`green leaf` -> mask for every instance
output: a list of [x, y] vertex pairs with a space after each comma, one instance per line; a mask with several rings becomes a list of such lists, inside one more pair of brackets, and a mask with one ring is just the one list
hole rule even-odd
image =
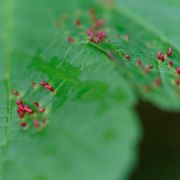
[[[138, 97], [146, 101], [148, 101], [161, 108], [170, 110], [175, 111], [179, 111], [180, 107], [180, 87], [176, 84], [176, 80], [179, 80], [179, 76], [176, 72], [176, 68], [180, 65], [179, 62], [180, 53], [177, 46], [173, 45], [169, 39], [164, 40], [164, 38], [147, 26], [146, 23], [142, 23], [142, 21], [132, 15], [132, 13], [128, 10], [128, 6], [126, 6], [121, 3], [118, 8], [114, 6], [109, 8], [109, 14], [104, 13], [104, 17], [106, 17], [107, 23], [107, 31], [109, 32], [109, 36], [110, 42], [99, 45], [95, 47], [107, 55], [111, 51], [114, 57], [112, 58], [116, 63], [118, 71], [125, 77], [136, 93]], [[160, 49], [165, 55], [165, 62], [161, 62], [157, 60], [157, 53]], [[166, 57], [166, 53], [169, 47], [173, 47], [173, 52], [171, 57]], [[173, 67], [169, 67], [169, 62], [172, 58], [174, 64]], [[142, 66], [137, 66], [137, 62], [140, 58], [142, 62]], [[129, 54], [131, 58], [129, 61], [125, 58], [125, 54]], [[146, 73], [148, 66], [154, 68], [148, 68], [150, 72]], [[130, 37], [127, 41], [127, 34]], [[154, 7], [158, 4], [154, 3]], [[160, 86], [158, 82], [160, 78]], [[99, 12], [103, 12], [101, 9]], [[102, 8], [105, 10], [106, 8]], [[164, 33], [162, 30], [162, 34]]]
[[[64, 1], [36, 0], [27, 1], [19, 0], [2, 0], [0, 3], [0, 18], [1, 22], [0, 39], [0, 62], [1, 88], [0, 147], [0, 179], [6, 180], [15, 179], [22, 180], [26, 179], [39, 180], [59, 179], [66, 180], [105, 180], [126, 179], [135, 163], [137, 154], [137, 145], [140, 138], [140, 130], [136, 115], [133, 110], [136, 100], [134, 93], [125, 79], [118, 70], [116, 65], [109, 60], [109, 58], [87, 43], [87, 37], [83, 42], [85, 35], [84, 31], [90, 25], [86, 21], [88, 18], [88, 9], [92, 2], [87, 2], [79, 0], [73, 1], [68, 0]], [[19, 91], [24, 102], [31, 104], [35, 101], [40, 102], [46, 109], [45, 114], [39, 118], [47, 117], [47, 125], [43, 129], [37, 130], [33, 127], [33, 117], [26, 118], [29, 127], [24, 130], [18, 125], [20, 121], [16, 111], [17, 108], [15, 100], [11, 93], [14, 88]], [[52, 84], [56, 89], [56, 93], [51, 93], [39, 86], [34, 89], [31, 86], [31, 82], [38, 84], [42, 79]], [[84, 19], [84, 29], [79, 29], [74, 26], [73, 21], [80, 16]], [[62, 17], [69, 18], [66, 23], [65, 22], [60, 29], [55, 26], [57, 20]], [[74, 35], [78, 41], [75, 45], [67, 42], [67, 36]], [[109, 14], [109, 10], [102, 10], [103, 14]]]
[[[132, 68], [131, 70], [136, 77], [132, 78], [136, 85], [139, 86], [140, 91], [145, 99], [152, 102], [161, 108], [171, 110], [179, 110], [180, 105], [179, 96], [179, 87], [174, 83], [179, 77], [176, 73], [176, 68], [180, 65], [179, 61], [180, 53], [178, 34], [180, 29], [179, 22], [179, 3], [176, 1], [147, 1], [143, 1], [139, 0], [135, 2], [130, 0], [127, 1], [120, 1], [120, 12], [125, 16], [127, 22], [134, 22], [127, 24], [126, 32], [128, 32], [131, 38], [128, 45], [133, 57], [132, 61], [136, 62], [135, 59], [141, 58], [144, 64], [153, 64], [154, 67], [152, 71], [149, 75], [144, 75], [144, 78], [139, 79], [137, 75], [137, 68]], [[172, 47], [174, 52], [171, 57], [167, 58], [164, 63], [157, 61], [156, 55], [158, 50], [162, 51], [166, 54], [168, 47]], [[149, 94], [142, 93], [141, 81], [143, 81], [142, 79], [146, 80], [143, 82], [151, 86], [152, 90]], [[160, 77], [161, 81], [161, 85], [159, 89], [154, 87], [154, 82], [156, 77]], [[174, 63], [173, 67], [168, 66], [168, 62], [172, 59]]]

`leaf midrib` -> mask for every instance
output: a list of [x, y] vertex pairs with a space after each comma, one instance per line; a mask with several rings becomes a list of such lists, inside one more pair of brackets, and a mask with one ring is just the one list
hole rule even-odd
[[[12, 42], [11, 44], [12, 38], [12, 24], [13, 4], [11, 0], [4, 0], [3, 15], [4, 15], [3, 20], [3, 32], [4, 34], [3, 38], [4, 56], [3, 60], [4, 70], [4, 78], [5, 86], [7, 93], [7, 107], [6, 112], [7, 110], [7, 116], [5, 120], [3, 139], [2, 145], [1, 147], [3, 158], [6, 159], [7, 151], [8, 149], [9, 137], [10, 123], [12, 111], [12, 99], [11, 95], [12, 83], [11, 66], [12, 56]], [[1, 163], [0, 171], [1, 177], [0, 179], [3, 179], [4, 163]]]

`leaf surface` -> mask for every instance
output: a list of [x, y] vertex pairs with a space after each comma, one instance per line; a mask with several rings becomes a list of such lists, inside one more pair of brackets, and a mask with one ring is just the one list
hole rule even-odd
[[[0, 145], [0, 179], [9, 180], [15, 177], [19, 180], [29, 179], [36, 180], [62, 179], [63, 180], [95, 180], [126, 179], [129, 173], [136, 161], [136, 155], [137, 144], [140, 138], [140, 130], [136, 115], [133, 109], [136, 99], [134, 93], [126, 80], [118, 71], [115, 64], [110, 61], [108, 57], [98, 51], [87, 43], [87, 39], [83, 40], [85, 36], [84, 30], [88, 25], [85, 20], [84, 29], [78, 29], [74, 25], [74, 20], [80, 16], [88, 19], [88, 9], [92, 2], [78, 1], [60, 1], [40, 0], [36, 1], [10, 0], [4, 0], [0, 2], [0, 18], [2, 23], [0, 33], [0, 60], [1, 90]], [[33, 120], [34, 116], [25, 118], [28, 123], [28, 128], [24, 131], [19, 125], [20, 120], [16, 112], [17, 107], [15, 101], [16, 99], [11, 92], [14, 88], [18, 90], [24, 102], [31, 104], [37, 100], [46, 110], [43, 116], [47, 118], [47, 124], [45, 128], [37, 130], [33, 127]], [[56, 89], [56, 93], [51, 93], [38, 85], [34, 90], [31, 85], [32, 81], [38, 84], [42, 80], [47, 81]], [[75, 44], [68, 42], [67, 37], [73, 35], [80, 40]], [[60, 28], [56, 27], [58, 19], [62, 17], [67, 20]]]

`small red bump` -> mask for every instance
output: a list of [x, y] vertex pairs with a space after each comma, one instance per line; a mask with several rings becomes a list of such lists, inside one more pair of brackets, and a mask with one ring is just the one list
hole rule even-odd
[[18, 108], [17, 111], [17, 113], [20, 113], [22, 110]]
[[18, 105], [22, 105], [24, 103], [20, 100], [17, 100], [16, 103]]
[[19, 125], [24, 128], [28, 125], [27, 124], [26, 122], [20, 122]]
[[103, 40], [106, 36], [106, 32], [105, 31], [101, 31], [96, 34], [97, 38], [98, 38], [96, 42], [99, 43], [103, 41]]
[[151, 89], [152, 88], [148, 85], [147, 84], [144, 88], [145, 92], [149, 93]]
[[165, 59], [165, 58], [163, 54], [160, 55], [160, 59], [163, 63]]
[[29, 107], [27, 106], [24, 106], [24, 109], [27, 113], [32, 114], [35, 112]]
[[172, 52], [172, 48], [169, 48], [167, 52], [167, 55], [168, 57], [171, 56]]
[[130, 55], [128, 54], [126, 54], [125, 58], [129, 60], [130, 59]]
[[20, 119], [23, 119], [24, 118], [24, 114], [22, 113], [20, 113], [18, 114]]
[[140, 66], [142, 65], [142, 61], [140, 60], [141, 59], [137, 60], [137, 65]]
[[95, 15], [96, 11], [94, 8], [90, 8], [89, 11], [90, 16], [91, 15]]
[[92, 29], [88, 29], [87, 31], [87, 35], [88, 35], [90, 40], [93, 40], [94, 36], [94, 31], [93, 33]]
[[77, 25], [75, 26], [80, 26], [81, 24], [81, 23], [80, 19], [77, 19], [75, 23]]
[[33, 82], [31, 83], [32, 87], [35, 87], [36, 86], [35, 82]]
[[176, 79], [175, 82], [178, 87], [180, 84], [180, 79]]
[[32, 103], [37, 107], [39, 107], [39, 103], [37, 102]]
[[176, 73], [179, 74], [180, 74], [180, 66], [176, 68]]
[[14, 96], [19, 96], [20, 94], [17, 90], [13, 90], [12, 93]]
[[20, 105], [18, 106], [19, 108], [22, 112], [26, 112], [24, 106], [25, 105]]
[[47, 82], [43, 81], [42, 82], [41, 80], [40, 85], [44, 86], [48, 84]]
[[173, 61], [171, 59], [168, 64], [170, 64], [168, 65], [172, 67], [173, 65]]
[[39, 107], [38, 110], [41, 114], [42, 113], [45, 111], [45, 108], [41, 107]]
[[52, 92], [56, 91], [55, 90], [52, 86], [47, 83], [48, 82], [41, 81], [40, 84], [46, 88], [48, 90]]
[[33, 121], [34, 125], [35, 128], [39, 128], [40, 126], [39, 121], [36, 119]]
[[47, 121], [46, 118], [43, 118], [42, 121], [43, 124], [46, 124]]
[[44, 86], [46, 89], [52, 92], [56, 91], [55, 90], [51, 85], [48, 84]]
[[161, 60], [161, 58], [162, 52], [160, 51], [158, 51], [157, 55], [157, 59], [160, 60]]
[[157, 55], [157, 59], [163, 62], [164, 62], [165, 58], [161, 51], [158, 51]]
[[22, 100], [17, 100], [16, 103], [18, 105], [19, 109], [22, 109], [20, 110], [24, 111], [24, 102], [23, 104]]
[[20, 119], [23, 119], [24, 117], [24, 112], [22, 110], [18, 109], [17, 108], [17, 112], [18, 114]]
[[95, 28], [98, 29], [103, 25], [104, 25], [104, 20], [102, 19], [100, 19], [96, 21]]
[[161, 84], [161, 79], [159, 77], [155, 79], [155, 84], [158, 88]]
[[72, 37], [68, 37], [67, 40], [68, 42], [75, 43], [77, 41]]

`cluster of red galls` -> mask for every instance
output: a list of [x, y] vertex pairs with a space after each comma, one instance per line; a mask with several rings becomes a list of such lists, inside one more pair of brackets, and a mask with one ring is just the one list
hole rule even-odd
[[91, 30], [90, 28], [87, 32], [88, 36], [90, 41], [94, 43], [98, 43], [97, 44], [103, 41], [103, 40], [106, 36], [106, 32], [104, 31], [96, 32], [98, 33], [93, 32], [92, 28]]
[[104, 20], [102, 19], [98, 19], [100, 20], [95, 21], [95, 23], [94, 27], [91, 28], [87, 30], [87, 34], [89, 38], [90, 41], [94, 43], [98, 43], [97, 44], [103, 41], [104, 39], [107, 35], [105, 31], [103, 30], [101, 30], [101, 28], [104, 24]]
[[[95, 14], [95, 12], [96, 14], [95, 9], [90, 9], [89, 12], [92, 22], [92, 27], [87, 30], [87, 33], [89, 40], [90, 41], [94, 43], [98, 43], [102, 42], [107, 35], [105, 31], [101, 29], [104, 24], [105, 23], [103, 19], [97, 19]], [[77, 42], [76, 41], [73, 37], [69, 36], [68, 38], [67, 36], [67, 41], [73, 43]], [[81, 21], [82, 20], [78, 19], [75, 22], [76, 27], [81, 25]]]
[[103, 19], [97, 19], [96, 14], [96, 13], [95, 9], [90, 9], [89, 12], [92, 22], [92, 27], [87, 30], [87, 33], [89, 40], [90, 41], [94, 43], [98, 43], [102, 42], [107, 35], [105, 31], [102, 28], [105, 22]]
[[[27, 127], [27, 122], [23, 120], [23, 119], [26, 114], [31, 115], [33, 115], [35, 112], [32, 108], [24, 104], [25, 103], [21, 100], [17, 100], [16, 102], [17, 106], [18, 106], [17, 111], [18, 114], [20, 119], [22, 119], [21, 123], [20, 121], [20, 126], [24, 128]], [[36, 128], [40, 128], [40, 124], [41, 125], [38, 119], [36, 117], [33, 121], [34, 127]], [[41, 113], [45, 111], [45, 109], [41, 107], [39, 107], [38, 109], [38, 113], [39, 112]], [[44, 118], [42, 118], [42, 125], [45, 125], [46, 121], [46, 119]], [[36, 103], [38, 102], [34, 102], [34, 104]]]
[[[165, 60], [165, 55], [161, 52], [163, 51], [158, 51], [157, 55], [157, 59], [161, 61], [162, 62], [166, 61]], [[172, 50], [173, 52], [172, 48], [170, 48], [167, 50], [167, 54], [166, 52], [167, 57], [170, 57], [172, 54]], [[173, 66], [173, 62], [171, 59], [169, 62], [170, 67], [171, 66]]]
[[[46, 119], [44, 116], [40, 121], [37, 117], [40, 113], [44, 113], [45, 112], [45, 108], [42, 107], [38, 102], [34, 102], [31, 108], [30, 106], [29, 106], [24, 103], [22, 99], [18, 99], [16, 102], [17, 107], [17, 111], [18, 115], [21, 120], [19, 124], [21, 127], [26, 128], [28, 124], [27, 120], [25, 120], [25, 116], [28, 115], [32, 116], [33, 120], [34, 127], [37, 129], [38, 129], [46, 124]], [[55, 91], [54, 87], [47, 83], [48, 82], [42, 81], [40, 83], [41, 87], [42, 86], [47, 90], [51, 92], [55, 92]], [[13, 90], [12, 93], [16, 96], [20, 96], [20, 94], [17, 90]], [[32, 87], [35, 87], [36, 85], [33, 81], [32, 83]]]
[[[157, 55], [157, 59], [162, 62], [164, 62], [166, 57], [165, 58], [165, 55], [160, 51], [158, 51]], [[171, 48], [170, 47], [167, 51], [166, 56], [167, 54], [167, 57], [170, 57], [172, 55], [173, 49]], [[176, 74], [180, 75], [180, 67], [179, 65], [176, 69]], [[172, 60], [171, 59], [168, 63], [170, 67], [171, 65], [171, 68], [174, 64]], [[175, 81], [176, 85], [180, 85], [180, 79], [176, 79]]]

